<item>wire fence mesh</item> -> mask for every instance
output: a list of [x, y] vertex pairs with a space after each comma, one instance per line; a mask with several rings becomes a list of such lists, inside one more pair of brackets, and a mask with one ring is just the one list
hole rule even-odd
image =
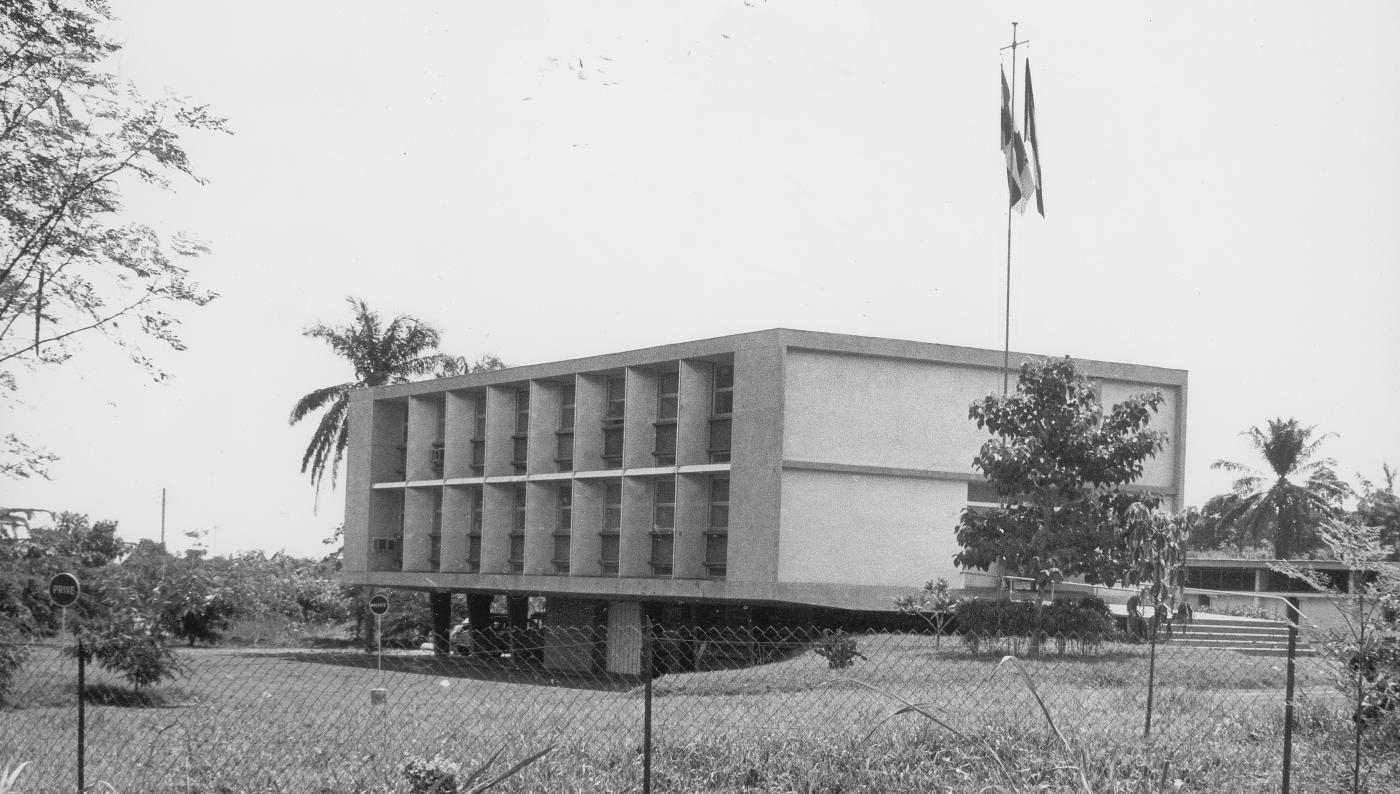
[[[474, 653], [440, 656], [420, 651], [179, 649], [179, 678], [134, 689], [118, 673], [88, 664], [85, 695], [85, 783], [121, 792], [427, 792], [405, 766], [472, 769], [503, 748], [497, 769], [548, 746], [556, 749], [501, 786], [506, 791], [639, 791], [649, 760], [654, 791], [977, 791], [994, 784], [1013, 790], [1134, 791], [1280, 791], [1287, 659], [1268, 648], [1237, 650], [1125, 638], [939, 636], [907, 633], [845, 633], [816, 629], [685, 629], [611, 638], [614, 645], [644, 648], [639, 675], [609, 673], [602, 630], [550, 628], [531, 642], [476, 646]], [[19, 647], [26, 658], [10, 680], [0, 712], [0, 763], [29, 761], [21, 791], [77, 791], [77, 658], [58, 644]], [[1293, 791], [1350, 790], [1353, 710], [1335, 683], [1348, 674], [1343, 664], [1305, 649], [1296, 662]], [[1400, 791], [1400, 735], [1393, 724], [1370, 724], [1363, 736], [1363, 791]], [[649, 704], [653, 739], [647, 744], [643, 717]], [[1147, 735], [1149, 673], [1152, 693], [1151, 732]]]

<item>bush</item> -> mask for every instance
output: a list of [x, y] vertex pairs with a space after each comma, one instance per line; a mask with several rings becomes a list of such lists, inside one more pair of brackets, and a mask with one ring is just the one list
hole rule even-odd
[[6, 705], [9, 691], [13, 684], [14, 677], [22, 666], [27, 656], [27, 649], [26, 645], [0, 642], [0, 706]]
[[[128, 617], [110, 622], [98, 631], [83, 631], [81, 642], [82, 652], [85, 658], [95, 660], [104, 669], [118, 673], [137, 689], [177, 677], [184, 670], [175, 655], [155, 626], [145, 621]], [[69, 648], [68, 653], [78, 655], [78, 648]]]
[[409, 784], [409, 791], [413, 794], [459, 794], [458, 778], [462, 769], [457, 763], [436, 757], [430, 760], [417, 756], [411, 756], [404, 765], [402, 771]]
[[1082, 651], [1096, 646], [1113, 633], [1113, 622], [1107, 604], [1097, 596], [1072, 600], [1057, 600], [1043, 607], [1037, 623], [1036, 603], [1028, 601], [966, 599], [959, 601], [955, 607], [957, 622], [966, 642], [976, 654], [984, 640], [1004, 638], [1031, 638], [1033, 647], [1049, 637], [1055, 637], [1058, 652], [1063, 654], [1069, 642], [1077, 641]]

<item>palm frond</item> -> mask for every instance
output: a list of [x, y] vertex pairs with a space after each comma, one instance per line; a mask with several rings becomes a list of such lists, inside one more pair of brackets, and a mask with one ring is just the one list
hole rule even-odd
[[347, 399], [349, 390], [355, 387], [355, 383], [345, 383], [316, 390], [305, 395], [297, 401], [289, 416], [289, 424], [296, 424], [312, 412], [319, 410], [338, 399]]

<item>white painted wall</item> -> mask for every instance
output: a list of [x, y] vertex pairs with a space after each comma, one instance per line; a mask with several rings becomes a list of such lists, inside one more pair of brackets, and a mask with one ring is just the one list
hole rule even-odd
[[782, 516], [779, 537], [778, 581], [907, 587], [941, 576], [957, 586], [959, 574], [951, 559], [958, 550], [953, 531], [960, 511], [966, 503], [966, 483], [958, 481], [810, 471], [785, 469], [781, 489]]

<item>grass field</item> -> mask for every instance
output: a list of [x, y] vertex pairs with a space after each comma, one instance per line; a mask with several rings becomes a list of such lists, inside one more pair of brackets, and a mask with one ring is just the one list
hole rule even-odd
[[[960, 643], [923, 636], [875, 635], [858, 638], [865, 659], [839, 671], [811, 651], [755, 668], [663, 676], [653, 685], [655, 791], [980, 791], [989, 783], [1026, 791], [1076, 791], [1077, 767], [1085, 769], [1097, 791], [1277, 791], [1281, 767], [1284, 660], [1165, 645], [1158, 650], [1152, 739], [1142, 739], [1146, 697], [1146, 647], [1109, 644], [1094, 656], [1043, 656], [1025, 665], [1075, 752], [1055, 741], [1028, 689], [994, 652], [973, 656]], [[198, 650], [182, 652], [188, 674], [153, 689], [144, 707], [88, 704], [86, 783], [106, 782], [121, 792], [406, 792], [400, 770], [408, 756], [443, 757], [469, 765], [504, 747], [507, 760], [553, 744], [557, 749], [501, 790], [613, 792], [640, 791], [644, 697], [640, 682], [624, 677], [565, 675], [493, 661], [442, 659], [420, 653], [386, 654], [381, 672], [372, 655], [351, 651]], [[48, 648], [39, 650], [16, 682], [17, 708], [0, 711], [0, 761], [31, 761], [26, 777], [35, 791], [74, 789], [76, 728], [73, 661]], [[1305, 694], [1294, 748], [1296, 791], [1332, 791], [1346, 775], [1349, 711], [1329, 684], [1329, 662], [1304, 658], [1298, 666], [1298, 689]], [[1371, 791], [1394, 791], [1400, 765], [1394, 752], [1371, 755]], [[885, 722], [898, 698], [925, 703], [949, 728], [910, 714]], [[90, 673], [94, 693], [108, 702], [127, 692], [109, 673]], [[387, 689], [387, 703], [371, 704], [371, 689]]]

